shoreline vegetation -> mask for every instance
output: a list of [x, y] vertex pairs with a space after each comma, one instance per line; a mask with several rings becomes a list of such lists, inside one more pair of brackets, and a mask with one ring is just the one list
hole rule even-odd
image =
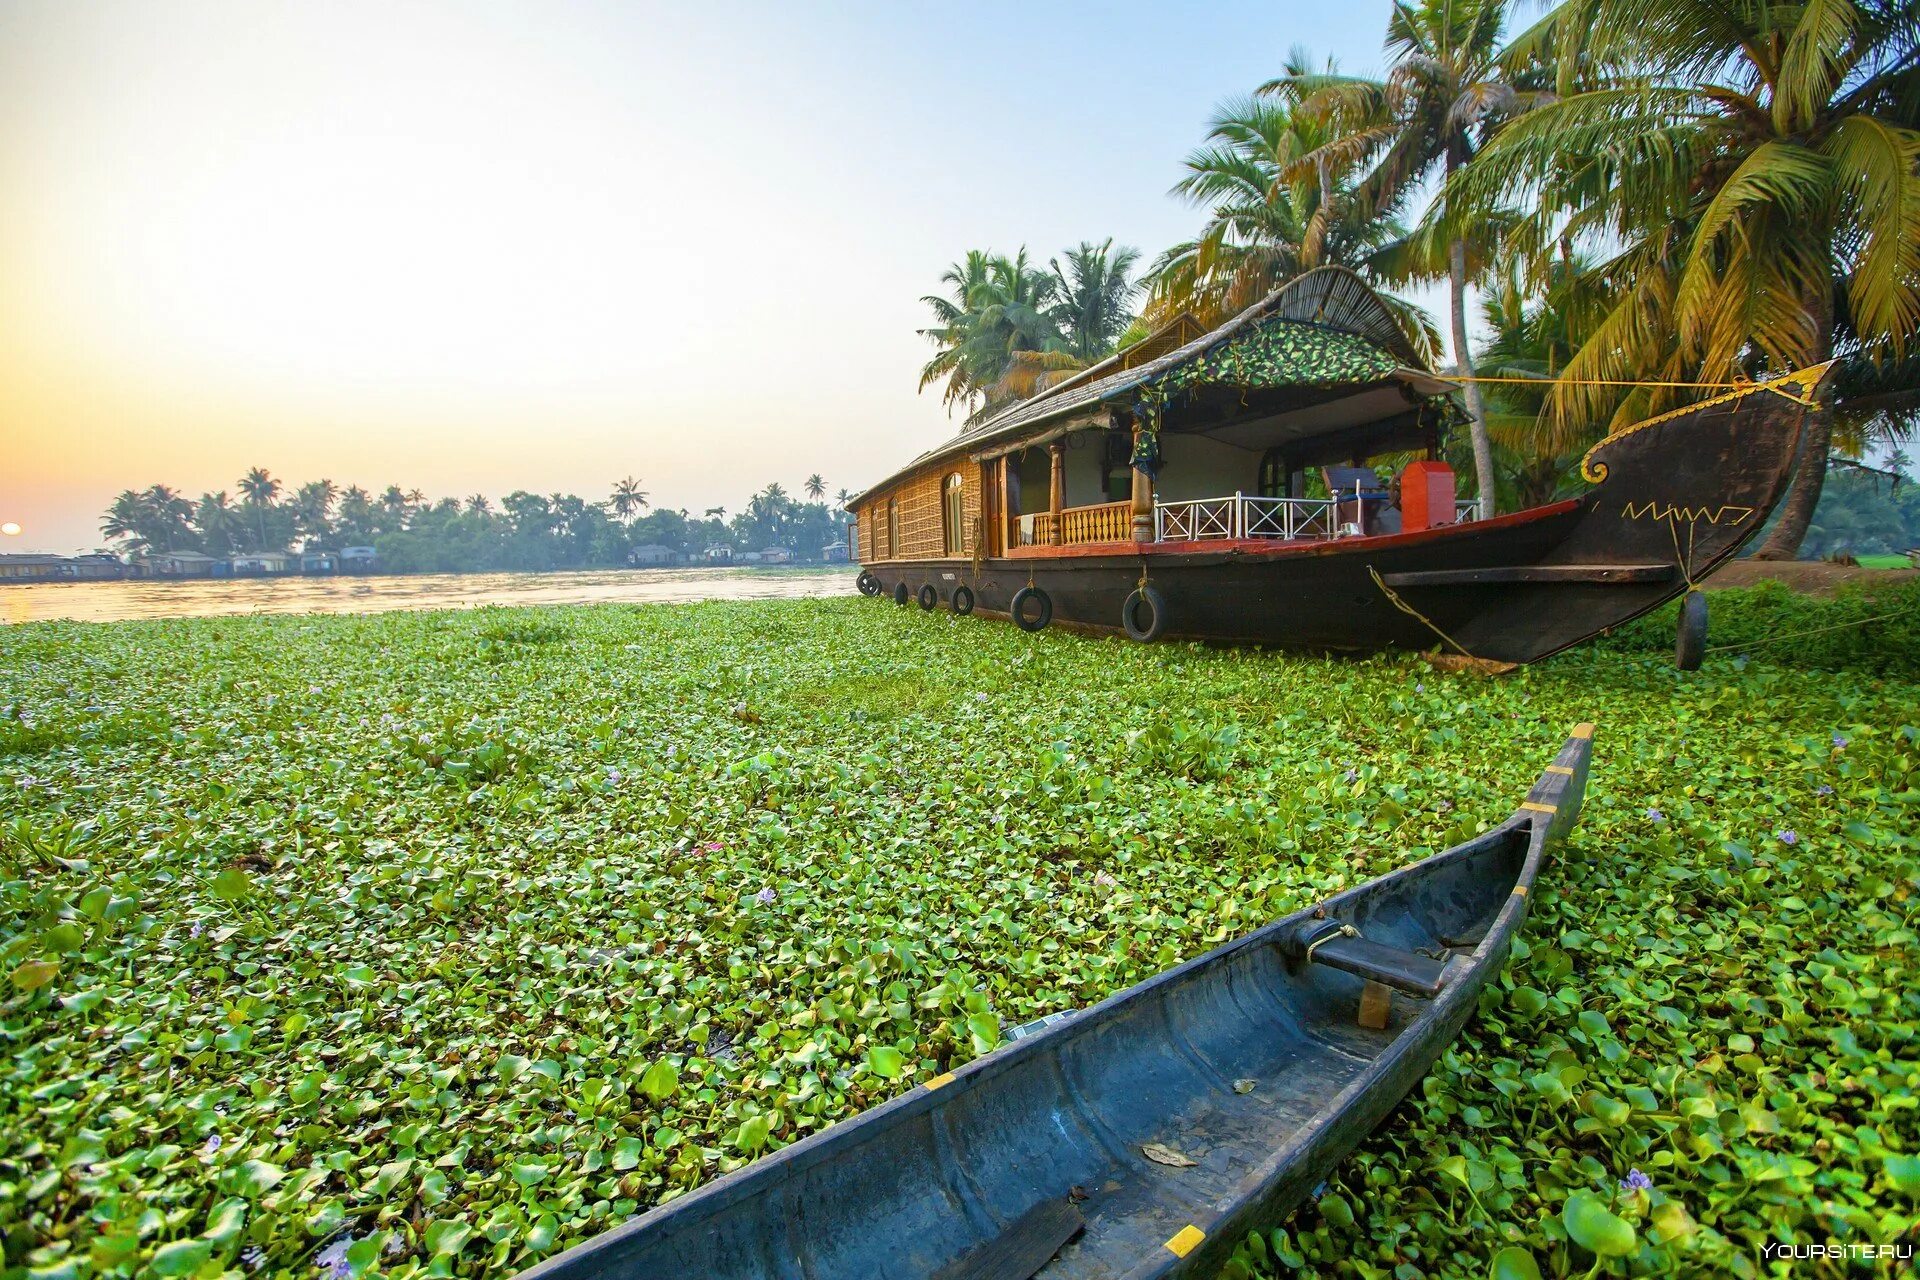
[[[500, 1277], [995, 1047], [1009, 1026], [1097, 1000], [1288, 910], [1457, 841], [1503, 816], [1572, 722], [1600, 723], [1583, 823], [1543, 877], [1520, 946], [1438, 1068], [1286, 1224], [1246, 1240], [1223, 1276], [1484, 1277], [1496, 1252], [1511, 1275], [1760, 1274], [1762, 1246], [1905, 1240], [1920, 1189], [1920, 977], [1912, 895], [1920, 870], [1911, 810], [1920, 785], [1919, 586], [1905, 585], [1908, 632], [1860, 628], [1714, 656], [1694, 675], [1670, 669], [1671, 624], [1658, 618], [1502, 679], [1436, 671], [1414, 655], [1341, 660], [1046, 634], [857, 599], [173, 620], [0, 628], [0, 1098], [0, 1221], [8, 1280], [210, 1276]], [[1720, 593], [1715, 615], [1753, 638], [1857, 618], [1853, 588], [1825, 601], [1768, 589]]]
[[[617, 481], [607, 499], [595, 502], [570, 493], [538, 494], [518, 489], [496, 502], [484, 494], [431, 500], [422, 492], [393, 485], [377, 495], [357, 485], [341, 488], [325, 478], [290, 488], [259, 466], [239, 478], [236, 501], [224, 490], [189, 499], [163, 483], [120, 493], [102, 517], [101, 533], [134, 562], [187, 555], [233, 566], [236, 576], [276, 576], [281, 570], [248, 573], [232, 562], [260, 562], [263, 557], [291, 557], [295, 573], [303, 556], [331, 556], [327, 572], [366, 572], [368, 563], [388, 573], [535, 571], [620, 568], [683, 563], [725, 564], [747, 559], [822, 563], [846, 556], [849, 532], [845, 488], [831, 499], [819, 474], [807, 476], [798, 499], [778, 482], [768, 484], [730, 516], [723, 505], [695, 514], [688, 509], [654, 508], [639, 479]], [[340, 560], [347, 547], [372, 553], [362, 560]]]

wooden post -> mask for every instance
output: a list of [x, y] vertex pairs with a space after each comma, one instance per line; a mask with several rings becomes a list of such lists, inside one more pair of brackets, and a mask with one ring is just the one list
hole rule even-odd
[[1051, 468], [1050, 491], [1051, 545], [1063, 545], [1064, 472], [1066, 445], [1064, 440], [1056, 440], [1049, 445]]
[[[1154, 503], [1151, 476], [1136, 465], [1131, 470], [1131, 528], [1132, 540], [1138, 543], [1152, 542], [1154, 537]], [[1136, 425], [1131, 433], [1135, 457], [1139, 452], [1143, 429]]]

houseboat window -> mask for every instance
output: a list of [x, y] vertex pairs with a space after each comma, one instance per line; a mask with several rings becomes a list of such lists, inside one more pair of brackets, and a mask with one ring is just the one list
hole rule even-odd
[[965, 550], [964, 503], [964, 486], [962, 476], [955, 472], [946, 478], [943, 488], [943, 502], [945, 545], [945, 554], [949, 556], [963, 555]]
[[886, 541], [885, 558], [890, 559], [897, 558], [899, 554], [899, 518], [897, 500], [889, 497], [886, 509]]
[[1103, 490], [1107, 501], [1116, 502], [1130, 498], [1132, 490], [1132, 440], [1130, 432], [1108, 431], [1104, 438], [1103, 469]]
[[1288, 498], [1289, 476], [1286, 458], [1279, 449], [1268, 449], [1263, 456], [1259, 467], [1258, 490], [1260, 496], [1268, 498]]

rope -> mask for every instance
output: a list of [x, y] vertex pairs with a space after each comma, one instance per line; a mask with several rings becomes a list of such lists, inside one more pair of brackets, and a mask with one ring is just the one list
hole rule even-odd
[[1342, 924], [1340, 928], [1325, 932], [1308, 945], [1304, 959], [1309, 963], [1313, 961], [1315, 951], [1326, 942], [1338, 937], [1361, 937], [1360, 931], [1350, 924]]
[[1695, 522], [1689, 521], [1689, 537], [1687, 553], [1681, 553], [1677, 535], [1677, 521], [1673, 515], [1669, 514], [1666, 521], [1674, 547], [1677, 566], [1682, 574], [1684, 583], [1690, 592], [1698, 589], [1690, 570], [1690, 561], [1695, 529]]
[[1920, 609], [1909, 609], [1800, 631], [1785, 633], [1750, 642], [1710, 646], [1704, 651], [1708, 653], [1751, 648], [1804, 637], [1873, 623], [1920, 613]]
[[1472, 654], [1418, 610], [1406, 602], [1386, 584], [1376, 569], [1369, 565], [1367, 571], [1375, 584], [1392, 604], [1401, 611], [1419, 620], [1464, 657], [1477, 661]]
[[1811, 396], [1799, 395], [1784, 388], [1785, 378], [1770, 381], [1708, 382], [1556, 378], [1523, 378], [1434, 374], [1440, 380], [1457, 383], [1523, 385], [1543, 389], [1559, 385], [1738, 391], [1767, 390], [1803, 406], [1811, 407], [1818, 403]]

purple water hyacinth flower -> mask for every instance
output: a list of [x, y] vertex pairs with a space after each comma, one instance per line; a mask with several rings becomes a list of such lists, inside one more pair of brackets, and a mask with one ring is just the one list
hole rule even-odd
[[1353, 768], [1348, 768], [1343, 776], [1343, 781], [1350, 783], [1356, 781], [1359, 775], [1357, 769]]
[[1650, 821], [1657, 823], [1661, 823], [1665, 821], [1665, 815], [1658, 809], [1654, 807], [1649, 807], [1646, 811], [1646, 818]]
[[209, 1136], [203, 1152], [210, 1156], [218, 1153], [222, 1146], [222, 1138], [220, 1134], [214, 1133]]
[[1424, 693], [1424, 683], [1419, 681], [1416, 685], [1416, 693]]
[[1785, 829], [1775, 833], [1777, 838], [1783, 843], [1789, 845], [1794, 845], [1798, 843], [1799, 839], [1797, 832], [1791, 829]]
[[1845, 749], [1849, 744], [1849, 739], [1838, 733], [1832, 734], [1832, 744], [1835, 749]]
[[1829, 784], [1822, 784], [1815, 789], [1816, 796], [1828, 796], [1834, 794], [1834, 788]]
[[1650, 1190], [1652, 1185], [1650, 1178], [1640, 1169], [1636, 1168], [1631, 1170], [1627, 1176], [1620, 1184], [1623, 1192], [1645, 1192]]
[[763, 905], [770, 905], [775, 902], [777, 895], [776, 891], [770, 886], [762, 888], [755, 896], [757, 901]]
[[347, 1257], [347, 1253], [353, 1243], [351, 1236], [341, 1236], [320, 1253], [315, 1260], [320, 1271], [331, 1280], [350, 1280], [353, 1268]]

